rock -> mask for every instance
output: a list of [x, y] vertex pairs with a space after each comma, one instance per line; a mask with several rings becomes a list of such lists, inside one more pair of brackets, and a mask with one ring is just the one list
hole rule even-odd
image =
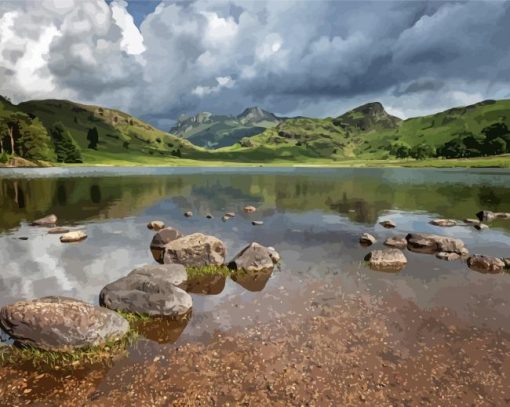
[[192, 300], [190, 295], [175, 285], [185, 285], [187, 278], [186, 270], [182, 265], [173, 264], [169, 265], [163, 265], [145, 266], [134, 270], [129, 274], [109, 284], [102, 289], [99, 299], [100, 304], [106, 308], [153, 316], [162, 316], [176, 318], [188, 313], [192, 306]]
[[79, 242], [87, 238], [87, 234], [84, 232], [80, 230], [76, 231], [74, 231], [63, 234], [60, 238], [60, 241], [63, 243]]
[[464, 218], [464, 223], [469, 224], [477, 224], [481, 222], [477, 219], [471, 218], [466, 218], [465, 220]]
[[505, 263], [502, 259], [494, 257], [487, 256], [475, 254], [475, 255], [469, 257], [467, 261], [468, 267], [476, 271], [484, 273], [499, 273], [503, 271], [506, 267]]
[[251, 213], [256, 212], [256, 208], [255, 207], [250, 205], [251, 206], [247, 206], [243, 208], [244, 212], [247, 213]]
[[225, 222], [226, 222], [232, 218], [229, 216], [224, 215], [222, 218], [222, 221]]
[[376, 241], [375, 237], [368, 233], [363, 233], [360, 238], [359, 240], [360, 244], [365, 246], [369, 246], [375, 243]]
[[262, 221], [258, 221], [254, 220], [253, 222], [252, 220], [252, 225], [256, 226], [259, 225], [263, 225], [264, 222]]
[[496, 213], [495, 216], [496, 218], [501, 219], [510, 219], [510, 213], [509, 213], [499, 212], [501, 213]]
[[181, 232], [177, 229], [170, 227], [162, 229], [155, 234], [152, 240], [150, 245], [150, 249], [154, 259], [158, 262], [162, 264], [163, 260], [165, 245], [183, 236]]
[[453, 252], [461, 255], [469, 253], [465, 247], [462, 240], [454, 238], [432, 234], [411, 233], [406, 236], [407, 246], [410, 251], [421, 253], [432, 254], [439, 252]]
[[208, 265], [222, 265], [224, 262], [226, 251], [224, 243], [216, 237], [206, 235], [199, 233], [195, 233], [172, 241], [165, 246], [164, 261], [165, 264], [175, 263], [187, 266], [193, 266], [198, 267]]
[[494, 212], [490, 211], [482, 210], [476, 214], [477, 218], [482, 222], [487, 221], [485, 222], [489, 222], [495, 219], [495, 215]]
[[192, 211], [188, 211], [184, 213], [184, 216], [187, 217], [192, 217], [193, 215]]
[[228, 266], [230, 269], [237, 270], [254, 271], [273, 270], [274, 264], [273, 258], [274, 256], [273, 251], [255, 242], [253, 242], [240, 251], [229, 263]]
[[396, 226], [396, 225], [393, 221], [389, 220], [384, 220], [386, 221], [381, 221], [379, 224], [385, 228], [395, 228]]
[[153, 221], [152, 221], [147, 224], [147, 228], [151, 230], [158, 231], [163, 230], [161, 229], [165, 228], [165, 224], [163, 221], [155, 220]]
[[504, 262], [505, 266], [506, 269], [510, 269], [510, 258], [503, 258], [502, 261]]
[[473, 225], [475, 229], [480, 230], [490, 229], [489, 228], [489, 226], [485, 224], [481, 223], [478, 223]]
[[214, 218], [212, 214], [207, 214], [204, 216], [208, 219], [213, 219]]
[[18, 237], [19, 240], [25, 241], [29, 239], [29, 238], [25, 236]]
[[434, 219], [429, 222], [429, 223], [436, 226], [447, 227], [457, 226], [457, 222], [455, 220], [451, 219]]
[[447, 261], [453, 261], [457, 260], [461, 258], [461, 255], [457, 253], [453, 252], [438, 252], [437, 254], [436, 252], [436, 257], [439, 259]]
[[56, 215], [52, 214], [45, 217], [36, 220], [32, 222], [32, 226], [47, 226], [45, 227], [51, 226], [55, 226], [57, 222], [58, 219]]
[[269, 246], [267, 249], [272, 260], [274, 264], [276, 264], [280, 262], [281, 258], [280, 254], [278, 253], [274, 247]]
[[232, 218], [236, 216], [234, 212], [227, 212], [223, 215], [230, 218]]
[[406, 236], [392, 236], [394, 237], [389, 237], [384, 241], [384, 245], [391, 247], [394, 247], [402, 249], [407, 247], [407, 241], [405, 237]]
[[70, 232], [70, 229], [63, 227], [55, 227], [48, 230], [48, 234], [62, 234]]
[[73, 349], [101, 345], [108, 341], [120, 339], [129, 331], [129, 324], [125, 319], [113, 311], [74, 299], [65, 297], [46, 297], [38, 299], [18, 302], [13, 304], [4, 306], [0, 311], [0, 324], [6, 333], [18, 342], [51, 351], [68, 351]]
[[371, 252], [365, 257], [365, 261], [367, 261], [371, 267], [379, 270], [398, 271], [402, 269], [407, 263], [407, 259], [402, 251], [398, 249], [386, 249], [382, 250], [376, 250]]

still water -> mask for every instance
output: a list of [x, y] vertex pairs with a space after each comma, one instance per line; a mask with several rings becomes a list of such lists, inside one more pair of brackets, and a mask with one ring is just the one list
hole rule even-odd
[[[424, 308], [444, 307], [472, 324], [510, 331], [509, 274], [485, 275], [469, 270], [463, 261], [447, 262], [428, 255], [405, 252], [409, 264], [399, 273], [383, 273], [367, 269], [362, 260], [369, 249], [359, 246], [360, 233], [369, 232], [379, 240], [372, 248], [382, 248], [385, 237], [424, 231], [461, 238], [472, 253], [510, 257], [510, 221], [495, 221], [488, 230], [478, 231], [468, 225], [445, 228], [429, 225], [431, 218], [472, 218], [481, 209], [510, 212], [510, 172], [497, 170], [364, 169], [218, 168], [150, 168], [136, 169], [60, 168], [56, 169], [0, 170], [0, 304], [49, 295], [65, 295], [96, 303], [102, 286], [127, 274], [135, 266], [154, 263], [148, 247], [153, 234], [145, 227], [150, 220], [161, 220], [185, 233], [201, 232], [222, 238], [228, 248], [227, 260], [252, 241], [277, 248], [283, 259], [281, 269], [263, 277], [209, 282], [199, 289], [211, 295], [193, 294], [193, 317], [187, 325], [148, 330], [144, 336], [159, 343], [206, 338], [213, 332], [271, 320], [287, 310], [300, 310], [302, 294], [310, 289], [309, 281], [333, 284], [338, 292], [355, 293], [362, 289], [376, 298], [396, 294]], [[61, 244], [58, 235], [48, 235], [46, 229], [28, 226], [31, 221], [51, 213], [58, 215], [59, 225], [85, 229], [89, 238], [77, 244]], [[398, 224], [394, 230], [383, 229], [378, 223], [387, 218]], [[220, 219], [225, 211], [234, 211], [238, 215], [226, 223]], [[257, 213], [247, 215], [241, 210], [246, 204], [257, 207]], [[252, 226], [251, 220], [263, 220], [263, 226]], [[194, 217], [185, 219], [183, 212], [192, 210]], [[207, 213], [213, 214], [215, 219], [205, 219]]]

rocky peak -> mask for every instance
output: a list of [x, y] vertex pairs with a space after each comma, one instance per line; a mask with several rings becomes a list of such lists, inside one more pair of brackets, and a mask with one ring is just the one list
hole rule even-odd
[[259, 107], [249, 107], [244, 110], [241, 114], [236, 117], [243, 122], [258, 122], [266, 120], [271, 121], [278, 121], [277, 117], [272, 113], [268, 112], [264, 110]]
[[391, 115], [386, 112], [383, 106], [380, 102], [371, 102], [357, 107], [338, 117], [333, 121], [335, 125], [339, 126], [347, 130], [368, 131], [379, 129], [389, 129], [397, 127], [401, 121], [401, 119]]

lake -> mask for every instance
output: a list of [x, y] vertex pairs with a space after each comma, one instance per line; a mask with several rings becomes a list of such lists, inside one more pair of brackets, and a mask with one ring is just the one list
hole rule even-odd
[[[0, 306], [17, 300], [52, 295], [65, 295], [96, 303], [103, 286], [125, 275], [136, 266], [153, 263], [149, 247], [153, 233], [145, 227], [150, 220], [162, 220], [186, 234], [196, 232], [213, 235], [226, 242], [228, 260], [252, 241], [277, 248], [282, 257], [282, 265], [267, 278], [228, 280], [210, 288], [211, 295], [193, 294], [193, 313], [189, 323], [147, 330], [143, 343], [118, 364], [124, 368], [154, 358], [164, 349], [194, 343], [206, 345], [216, 337], [260, 325], [277, 327], [287, 315], [305, 315], [311, 303], [341, 305], [341, 298], [362, 297], [373, 303], [390, 303], [398, 310], [397, 298], [421, 312], [440, 311], [453, 315], [457, 322], [471, 329], [486, 329], [506, 335], [510, 334], [510, 274], [483, 274], [469, 269], [463, 261], [447, 262], [428, 255], [404, 251], [409, 264], [399, 273], [384, 273], [367, 268], [362, 259], [371, 250], [381, 248], [386, 237], [414, 232], [436, 233], [462, 239], [470, 252], [500, 257], [510, 257], [510, 220], [498, 220], [481, 232], [471, 226], [439, 227], [428, 223], [435, 218], [471, 219], [482, 209], [510, 213], [510, 171], [489, 169], [402, 169], [238, 168], [52, 168], [0, 170]], [[86, 229], [88, 237], [85, 241], [74, 244], [61, 244], [58, 235], [49, 235], [45, 229], [29, 226], [30, 221], [55, 212], [61, 225]], [[107, 394], [115, 385], [105, 385], [105, 378], [120, 367], [103, 373], [94, 386]], [[370, 249], [359, 245], [359, 236], [368, 231], [378, 239]], [[378, 222], [389, 219], [396, 223], [396, 229], [384, 229]], [[256, 206], [256, 213], [246, 215], [241, 209], [247, 205]], [[221, 219], [226, 211], [236, 212], [236, 217], [226, 222]], [[40, 389], [39, 396], [44, 399], [50, 390], [48, 386]], [[252, 226], [251, 220], [262, 220], [264, 225]], [[193, 218], [183, 217], [185, 211], [193, 211]], [[205, 219], [207, 213], [213, 214], [215, 219]]]

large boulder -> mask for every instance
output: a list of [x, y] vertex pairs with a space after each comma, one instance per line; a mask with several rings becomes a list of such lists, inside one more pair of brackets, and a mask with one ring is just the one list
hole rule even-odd
[[120, 339], [129, 331], [129, 324], [125, 319], [113, 311], [74, 299], [65, 297], [45, 297], [29, 301], [22, 301], [9, 305], [4, 306], [0, 311], [0, 325], [7, 334], [20, 343], [51, 351], [69, 351], [73, 349], [101, 345], [109, 341]]
[[32, 222], [32, 226], [39, 226], [54, 227], [56, 224], [58, 219], [56, 215], [52, 214], [45, 217], [35, 220]]
[[476, 271], [484, 273], [489, 273], [493, 274], [502, 272], [506, 268], [506, 264], [502, 259], [494, 257], [475, 254], [475, 255], [469, 257], [467, 261], [468, 267]]
[[434, 254], [440, 252], [451, 252], [463, 255], [468, 253], [467, 249], [466, 249], [462, 240], [450, 237], [431, 234], [415, 233], [411, 233], [406, 236], [408, 250], [419, 253]]
[[371, 252], [365, 257], [365, 261], [367, 261], [370, 267], [378, 270], [389, 271], [398, 271], [402, 269], [407, 263], [407, 259], [402, 251], [398, 249], [392, 249], [376, 250]]
[[163, 257], [166, 244], [183, 236], [181, 232], [174, 228], [170, 227], [166, 227], [166, 228], [159, 230], [154, 236], [151, 242], [150, 247], [151, 252], [155, 260], [160, 263], [163, 263]]
[[229, 263], [228, 267], [233, 270], [256, 271], [273, 270], [274, 264], [275, 262], [273, 259], [280, 257], [273, 254], [274, 249], [270, 249], [259, 244], [260, 243], [253, 242], [240, 251]]
[[165, 246], [165, 251], [163, 260], [165, 264], [170, 264], [175, 263], [187, 266], [198, 267], [209, 265], [220, 265], [224, 264], [226, 251], [225, 244], [219, 239], [213, 236], [210, 236], [199, 233], [195, 233], [172, 241]]
[[188, 313], [192, 306], [191, 296], [176, 285], [185, 285], [187, 278], [186, 269], [181, 265], [173, 264], [171, 265], [155, 265], [145, 266], [134, 270], [129, 274], [109, 284], [102, 289], [99, 299], [100, 304], [106, 308], [153, 316], [162, 316], [176, 318]]

